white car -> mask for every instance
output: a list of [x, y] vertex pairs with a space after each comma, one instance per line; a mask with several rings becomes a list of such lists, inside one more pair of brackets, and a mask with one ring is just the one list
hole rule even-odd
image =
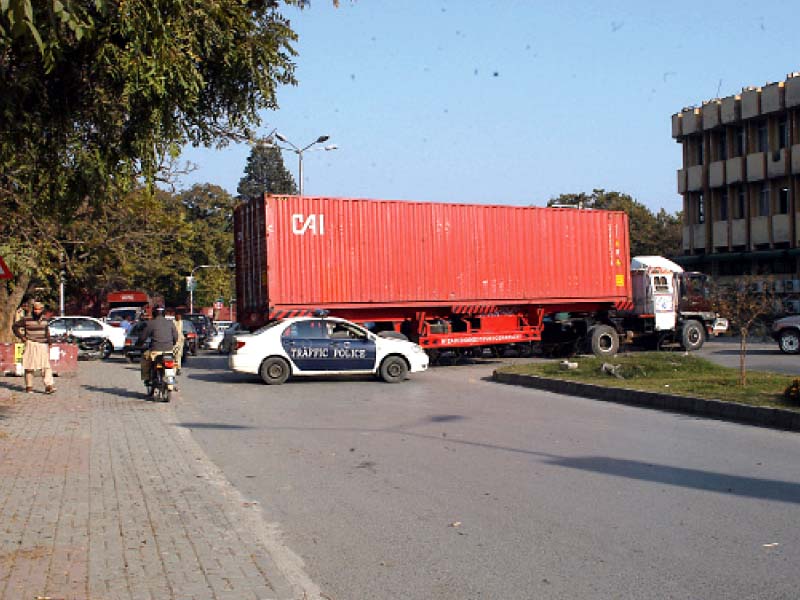
[[224, 337], [224, 329], [220, 329], [215, 326], [212, 331], [206, 339], [205, 345], [207, 349], [219, 351], [220, 345]]
[[380, 337], [353, 323], [338, 318], [318, 317], [301, 317], [272, 322], [256, 332], [236, 334], [228, 366], [235, 372], [258, 374], [266, 384], [282, 384], [291, 376], [306, 376], [340, 374], [373, 374], [390, 383], [403, 381], [409, 372], [421, 372], [427, 369], [429, 362], [428, 356], [420, 346], [407, 340]]
[[76, 338], [103, 337], [108, 341], [111, 347], [104, 349], [104, 356], [108, 356], [113, 351], [121, 352], [125, 346], [125, 330], [120, 327], [114, 327], [96, 318], [84, 316], [62, 316], [53, 318], [48, 325], [51, 336], [70, 334]]

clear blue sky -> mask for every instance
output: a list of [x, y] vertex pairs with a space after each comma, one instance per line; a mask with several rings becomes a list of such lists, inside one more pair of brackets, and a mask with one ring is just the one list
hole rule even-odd
[[[260, 136], [276, 128], [300, 147], [326, 133], [339, 150], [304, 155], [305, 195], [531, 205], [541, 205], [557, 194], [602, 188], [629, 193], [652, 209], [681, 210], [675, 172], [680, 166], [680, 146], [671, 139], [671, 115], [686, 106], [739, 92], [743, 86], [783, 80], [788, 72], [800, 70], [800, 44], [797, 26], [797, 2], [712, 0], [703, 2], [476, 0], [342, 0], [338, 9], [328, 0], [314, 0], [309, 9], [284, 9], [299, 37], [296, 56], [298, 86], [279, 89], [279, 110], [265, 113]], [[235, 195], [250, 149], [242, 144], [221, 150], [187, 149], [182, 158], [197, 164], [197, 170], [182, 180], [183, 188], [200, 181], [220, 185]], [[297, 156], [284, 152], [284, 162], [297, 179]]]

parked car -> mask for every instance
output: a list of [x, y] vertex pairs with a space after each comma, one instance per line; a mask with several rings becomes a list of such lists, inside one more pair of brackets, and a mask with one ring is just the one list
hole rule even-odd
[[145, 321], [138, 321], [132, 324], [125, 337], [125, 347], [124, 354], [129, 362], [136, 362], [141, 358], [142, 350], [141, 348], [137, 347], [139, 337], [147, 322]]
[[102, 357], [107, 358], [112, 351], [121, 352], [125, 346], [125, 333], [123, 329], [111, 326], [96, 318], [83, 316], [61, 316], [52, 319], [48, 325], [51, 336], [71, 335], [76, 338], [83, 338], [102, 337], [105, 341], [102, 351]]
[[185, 319], [181, 320], [184, 339], [184, 347], [183, 360], [185, 363], [185, 359], [190, 353], [193, 357], [197, 354], [198, 346], [198, 334], [194, 325], [192, 322]]
[[236, 372], [259, 374], [265, 384], [283, 384], [291, 376], [305, 376], [343, 374], [374, 374], [390, 384], [404, 380], [409, 372], [421, 372], [427, 369], [429, 361], [427, 354], [419, 345], [406, 340], [383, 338], [358, 325], [338, 318], [316, 317], [301, 317], [272, 322], [254, 333], [242, 333], [235, 336], [236, 344], [229, 358], [229, 367]]
[[206, 347], [211, 350], [219, 350], [219, 347], [224, 337], [224, 330], [217, 327], [216, 323], [212, 326], [211, 333], [206, 340]]
[[800, 353], [800, 315], [792, 315], [778, 319], [773, 323], [772, 328], [771, 335], [778, 343], [781, 352], [788, 354], [796, 354]]
[[238, 323], [233, 323], [224, 331], [223, 336], [218, 348], [218, 352], [221, 354], [229, 354], [232, 350], [233, 346], [235, 343], [235, 336], [238, 334], [247, 332], [247, 330]]
[[223, 332], [234, 324], [233, 321], [225, 320], [215, 320], [214, 323], [215, 328], [219, 331]]
[[[142, 331], [146, 325], [147, 321], [138, 321], [133, 324], [125, 338], [125, 355], [129, 362], [134, 362], [139, 361], [144, 348], [138, 347], [139, 338]], [[188, 356], [197, 354], [197, 334], [193, 325], [190, 321], [182, 320], [182, 329], [184, 336], [184, 349], [182, 362], [185, 363]]]
[[197, 336], [197, 343], [199, 348], [204, 348], [207, 337], [210, 335], [212, 324], [210, 319], [205, 314], [199, 313], [191, 313], [183, 315], [183, 320], [192, 322], [195, 328]]

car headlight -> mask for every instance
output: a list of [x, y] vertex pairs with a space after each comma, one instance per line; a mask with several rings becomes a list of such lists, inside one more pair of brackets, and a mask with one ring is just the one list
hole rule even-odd
[[422, 347], [417, 344], [412, 344], [412, 348], [414, 352], [419, 353], [425, 353], [425, 351]]

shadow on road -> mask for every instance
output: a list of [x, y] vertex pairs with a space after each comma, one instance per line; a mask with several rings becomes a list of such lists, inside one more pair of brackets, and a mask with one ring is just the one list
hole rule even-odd
[[182, 427], [189, 429], [208, 429], [231, 430], [238, 430], [253, 429], [253, 426], [218, 423], [187, 422], [186, 422], [182, 422], [178, 423], [174, 423], [175, 426]]
[[344, 432], [400, 435], [440, 441], [450, 446], [461, 445], [497, 451], [517, 453], [541, 458], [545, 464], [557, 467], [590, 471], [606, 475], [728, 495], [789, 503], [800, 504], [800, 483], [769, 479], [731, 475], [709, 471], [598, 456], [576, 457], [564, 457], [522, 448], [517, 448], [461, 439], [450, 436], [444, 438], [439, 434], [430, 434], [412, 431], [413, 428], [433, 422], [444, 422], [460, 419], [455, 415], [433, 415], [429, 418], [381, 429], [332, 427], [258, 427], [258, 431], [339, 432]]
[[98, 392], [120, 397], [132, 398], [139, 400], [145, 400], [146, 397], [143, 386], [140, 391], [135, 391], [120, 387], [105, 387], [90, 385], [83, 385], [82, 387], [87, 390], [93, 392]]
[[605, 457], [561, 457], [551, 456], [548, 461], [552, 465], [632, 479], [729, 495], [800, 504], [800, 484], [791, 482], [723, 474], [700, 470]]

